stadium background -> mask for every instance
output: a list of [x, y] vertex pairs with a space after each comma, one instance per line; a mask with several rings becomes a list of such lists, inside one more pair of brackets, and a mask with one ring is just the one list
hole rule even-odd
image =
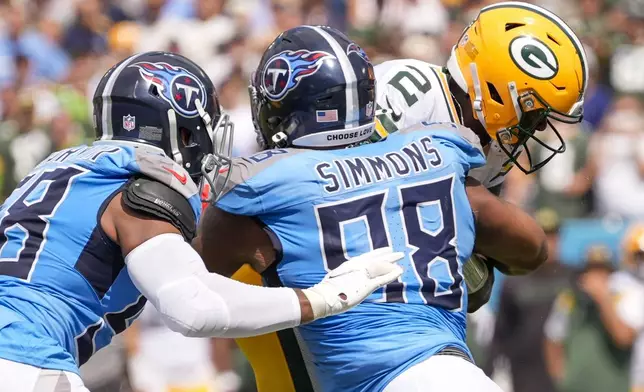
[[[108, 67], [135, 51], [172, 50], [197, 61], [208, 73], [218, 88], [222, 104], [236, 124], [236, 154], [249, 154], [254, 137], [246, 88], [248, 77], [264, 48], [279, 32], [300, 24], [328, 24], [344, 31], [361, 44], [375, 64], [394, 58], [415, 58], [442, 65], [460, 33], [481, 7], [496, 1], [452, 0], [21, 0], [0, 0], [0, 202], [32, 167], [52, 151], [92, 140], [91, 96], [98, 81]], [[568, 150], [535, 175], [526, 176], [514, 169], [508, 176], [503, 196], [533, 212], [559, 243], [548, 273], [521, 282], [521, 288], [550, 286], [545, 307], [526, 299], [512, 317], [531, 314], [527, 321], [510, 320], [511, 332], [494, 325], [494, 316], [506, 297], [513, 301], [512, 279], [497, 279], [497, 291], [489, 309], [475, 317], [470, 335], [479, 363], [502, 383], [508, 373], [527, 372], [524, 379], [534, 383], [543, 378], [533, 357], [541, 356], [543, 322], [558, 291], [575, 286], [575, 274], [590, 256], [593, 262], [620, 266], [620, 242], [628, 223], [644, 217], [644, 71], [644, 0], [536, 0], [538, 4], [555, 11], [574, 28], [586, 46], [591, 69], [591, 79], [586, 102], [586, 120], [580, 125], [559, 125], [568, 143]], [[219, 391], [253, 390], [252, 375], [243, 359], [228, 341], [187, 342], [171, 335], [150, 316], [137, 332], [118, 342], [86, 367], [83, 374], [92, 390], [128, 391], [124, 369], [129, 365], [131, 379], [155, 379], [155, 375], [186, 374], [197, 360], [209, 371], [216, 367]], [[508, 352], [514, 338], [524, 342], [523, 357]], [[529, 391], [528, 387], [515, 374], [515, 392]], [[141, 365], [136, 357], [147, 350], [148, 360]], [[552, 386], [541, 386], [538, 391], [549, 391]]]

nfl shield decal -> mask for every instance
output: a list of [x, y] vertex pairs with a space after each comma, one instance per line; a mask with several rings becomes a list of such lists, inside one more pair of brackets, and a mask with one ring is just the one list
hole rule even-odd
[[123, 116], [123, 128], [127, 131], [131, 131], [135, 129], [136, 127], [136, 121], [135, 116], [132, 116], [128, 114], [129, 115]]
[[169, 103], [178, 114], [188, 118], [196, 117], [200, 114], [197, 108], [197, 101], [200, 102], [201, 107], [206, 108], [208, 96], [207, 98], [205, 86], [201, 83], [197, 77], [181, 67], [176, 67], [166, 63], [160, 63], [140, 62], [129, 66], [138, 68], [141, 76], [157, 87], [161, 97]]
[[374, 113], [373, 109], [374, 105], [373, 101], [369, 101], [366, 106], [365, 111], [365, 115], [368, 117], [372, 117]]
[[293, 90], [303, 78], [313, 75], [318, 71], [326, 59], [335, 59], [336, 57], [328, 52], [318, 51], [299, 50], [297, 51], [285, 51], [277, 54], [268, 60], [261, 74], [262, 80], [262, 85], [266, 92], [266, 94], [272, 101], [280, 101], [287, 95], [289, 91]]

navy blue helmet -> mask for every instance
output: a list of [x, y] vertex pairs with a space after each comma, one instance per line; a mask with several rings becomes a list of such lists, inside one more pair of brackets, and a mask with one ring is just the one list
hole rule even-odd
[[165, 52], [146, 52], [129, 57], [112, 67], [102, 78], [95, 92], [93, 100], [93, 113], [97, 139], [144, 144], [160, 148], [164, 153], [186, 169], [195, 182], [199, 183], [203, 178], [210, 181], [206, 173], [215, 170], [228, 163], [229, 154], [224, 151], [230, 149], [233, 127], [227, 115], [222, 113], [215, 87], [210, 79], [198, 65], [183, 56]]
[[250, 89], [253, 118], [261, 143], [270, 148], [293, 147], [316, 148], [329, 148], [353, 145], [369, 138], [374, 131], [375, 78], [372, 64], [363, 50], [338, 30], [324, 26], [301, 26], [282, 32], [265, 51], [258, 67], [251, 77]]

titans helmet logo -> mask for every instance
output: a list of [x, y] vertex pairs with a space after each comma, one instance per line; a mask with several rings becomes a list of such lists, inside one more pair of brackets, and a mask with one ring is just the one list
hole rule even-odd
[[361, 57], [361, 58], [367, 62], [371, 62], [370, 61], [366, 53], [361, 47], [354, 43], [352, 43], [347, 47], [346, 52], [347, 56], [348, 56], [352, 53], [354, 53]]
[[139, 62], [129, 66], [138, 68], [142, 77], [157, 86], [160, 96], [171, 105], [174, 110], [181, 115], [188, 118], [192, 118], [199, 115], [195, 101], [199, 100], [202, 107], [207, 106], [207, 100], [206, 89], [196, 76], [192, 74], [183, 68], [164, 63]]
[[297, 50], [299, 51], [284, 51], [271, 57], [266, 63], [262, 72], [262, 85], [268, 98], [274, 101], [281, 101], [287, 94], [287, 93], [295, 88], [303, 78], [313, 75], [318, 71], [326, 59], [335, 59], [336, 57], [329, 53], [323, 51], [319, 51]]

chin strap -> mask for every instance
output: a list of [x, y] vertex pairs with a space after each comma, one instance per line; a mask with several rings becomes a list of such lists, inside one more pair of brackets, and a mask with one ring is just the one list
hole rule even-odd
[[[473, 62], [469, 64], [470, 71], [472, 78], [473, 89], [475, 95], [472, 101], [472, 107], [475, 114], [479, 121], [486, 130], [487, 127], [483, 110], [483, 99], [481, 86], [476, 63]], [[451, 76], [459, 87], [465, 92], [469, 94], [469, 90], [462, 71], [459, 65], [456, 53], [456, 45], [452, 49], [450, 57], [447, 62], [447, 68]]]
[[170, 136], [170, 140], [172, 156], [171, 158], [181, 166], [183, 166], [183, 157], [179, 149], [178, 144], [178, 131], [176, 115], [175, 111], [172, 109], [168, 109], [167, 113], [169, 126]]
[[521, 121], [523, 112], [520, 106], [519, 99], [518, 89], [515, 82], [514, 83], [513, 81], [508, 83], [508, 88], [511, 99], [518, 121], [519, 122]]

